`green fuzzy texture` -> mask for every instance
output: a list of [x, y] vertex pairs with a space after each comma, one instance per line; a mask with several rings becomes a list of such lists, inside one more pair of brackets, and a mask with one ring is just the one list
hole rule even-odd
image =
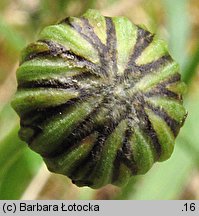
[[12, 102], [13, 107], [20, 117], [21, 127], [19, 133], [20, 138], [29, 144], [30, 148], [41, 155], [50, 171], [68, 176], [77, 186], [88, 186], [94, 188], [99, 188], [107, 184], [113, 184], [119, 186], [125, 185], [132, 176], [144, 174], [150, 169], [155, 162], [167, 160], [172, 154], [176, 137], [186, 118], [186, 111], [183, 105], [182, 96], [186, 89], [185, 85], [181, 80], [178, 64], [172, 59], [168, 52], [167, 45], [164, 41], [159, 39], [145, 28], [135, 25], [125, 17], [105, 17], [95, 10], [89, 10], [80, 17], [68, 17], [57, 24], [45, 27], [39, 35], [38, 41], [31, 43], [22, 51], [20, 65], [17, 72], [18, 89]]

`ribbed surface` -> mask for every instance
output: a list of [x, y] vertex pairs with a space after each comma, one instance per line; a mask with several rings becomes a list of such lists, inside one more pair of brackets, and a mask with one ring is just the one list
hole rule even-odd
[[117, 185], [124, 185], [132, 175], [143, 174], [149, 170], [155, 161], [162, 161], [168, 159], [173, 151], [174, 141], [186, 116], [186, 112], [182, 104], [182, 96], [185, 86], [180, 80], [179, 69], [168, 53], [165, 42], [159, 40], [149, 32], [131, 23], [128, 19], [121, 17], [104, 17], [94, 10], [90, 10], [80, 18], [69, 17], [58, 24], [46, 27], [41, 33], [38, 41], [29, 45], [23, 52], [20, 66], [17, 72], [18, 90], [12, 104], [15, 109], [21, 117], [20, 137], [27, 142], [32, 149], [43, 156], [49, 170], [69, 176], [78, 187], [86, 185], [95, 188], [111, 183]]

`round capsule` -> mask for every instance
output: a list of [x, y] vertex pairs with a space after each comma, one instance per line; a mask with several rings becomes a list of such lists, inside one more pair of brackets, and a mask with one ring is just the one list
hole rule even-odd
[[182, 103], [182, 96], [185, 86], [180, 77], [178, 64], [172, 59], [168, 52], [166, 43], [147, 30], [135, 25], [124, 17], [106, 17], [94, 10], [88, 10], [82, 17], [68, 17], [57, 24], [45, 27], [41, 32], [37, 41], [27, 46], [22, 52], [20, 65], [17, 71], [18, 88], [12, 105], [20, 117], [20, 127], [19, 135], [21, 139], [28, 143], [29, 147], [41, 155], [50, 171], [68, 176], [77, 186], [89, 186], [93, 188], [98, 188], [110, 183], [119, 186], [124, 185], [133, 176], [146, 173], [156, 161], [164, 161], [171, 156], [174, 146], [175, 139], [186, 117], [186, 111]]

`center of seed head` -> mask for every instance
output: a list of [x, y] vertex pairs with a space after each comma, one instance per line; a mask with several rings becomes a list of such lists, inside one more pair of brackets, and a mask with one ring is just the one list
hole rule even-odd
[[115, 93], [113, 93], [116, 99], [117, 98], [123, 100], [124, 100], [128, 98], [129, 98], [129, 91], [128, 91], [130, 87], [130, 83], [125, 82], [124, 84], [124, 82], [122, 83], [117, 85], [117, 83], [114, 87], [114, 88], [113, 92]]
[[116, 86], [114, 90], [114, 96], [117, 98], [122, 98], [126, 97], [126, 92], [124, 88], [124, 86], [120, 85], [121, 86]]

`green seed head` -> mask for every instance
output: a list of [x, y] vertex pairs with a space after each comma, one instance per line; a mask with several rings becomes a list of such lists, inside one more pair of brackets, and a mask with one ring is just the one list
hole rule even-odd
[[70, 17], [55, 25], [48, 26], [40, 33], [38, 41], [31, 44], [23, 51], [20, 66], [17, 71], [18, 89], [12, 104], [14, 108], [19, 115], [21, 127], [19, 133], [20, 138], [27, 142], [30, 148], [39, 153], [44, 159], [50, 171], [63, 174], [71, 178], [74, 183], [79, 186], [89, 186], [93, 188], [98, 188], [109, 183], [120, 186], [124, 185], [131, 176], [146, 173], [156, 161], [162, 161], [168, 159], [173, 151], [175, 139], [186, 117], [186, 112], [182, 104], [182, 96], [185, 86], [181, 81], [178, 66], [169, 55], [166, 44], [148, 31], [131, 23], [126, 17], [104, 17], [96, 10], [90, 10], [80, 18]]

